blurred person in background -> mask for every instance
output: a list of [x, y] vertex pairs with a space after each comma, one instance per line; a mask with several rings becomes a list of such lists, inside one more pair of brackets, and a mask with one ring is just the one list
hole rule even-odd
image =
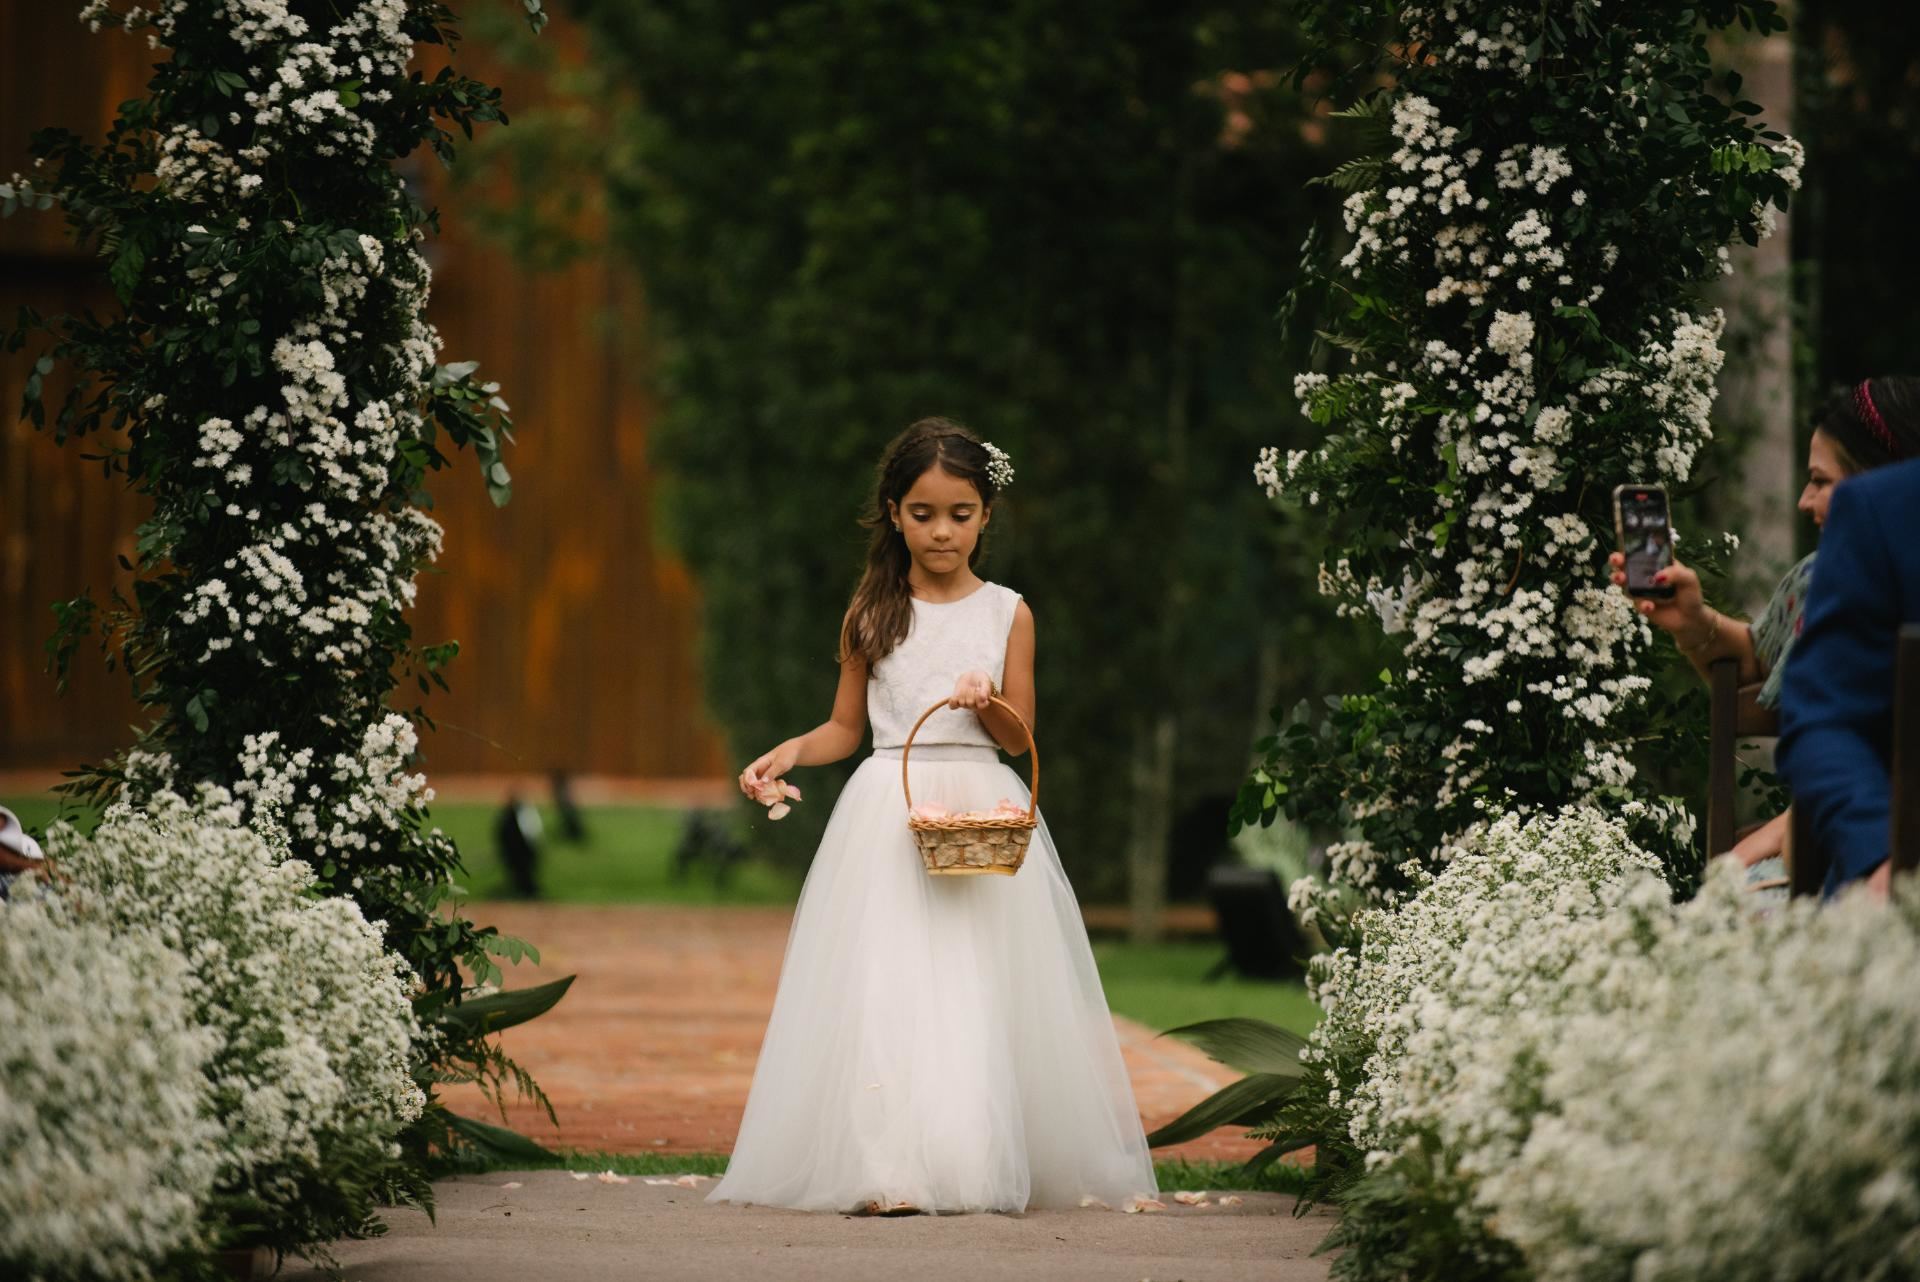
[[33, 837], [26, 833], [21, 822], [14, 813], [0, 806], [0, 903], [9, 899], [12, 884], [26, 873], [43, 871], [46, 865], [42, 851]]

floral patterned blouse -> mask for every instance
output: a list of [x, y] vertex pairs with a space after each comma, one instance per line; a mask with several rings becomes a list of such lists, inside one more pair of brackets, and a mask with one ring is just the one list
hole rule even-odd
[[1794, 642], [1801, 630], [1807, 590], [1812, 576], [1815, 554], [1810, 553], [1787, 572], [1777, 587], [1761, 616], [1750, 627], [1756, 658], [1768, 671], [1757, 699], [1760, 705], [1769, 708], [1777, 707], [1784, 667]]

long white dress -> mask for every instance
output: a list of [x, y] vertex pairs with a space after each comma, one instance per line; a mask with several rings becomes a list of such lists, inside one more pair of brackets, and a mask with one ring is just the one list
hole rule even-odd
[[[1016, 875], [929, 876], [906, 825], [899, 752], [915, 720], [971, 669], [1003, 679], [1007, 637], [1019, 594], [989, 582], [958, 602], [914, 602], [911, 633], [870, 676], [868, 700], [875, 750], [853, 773], [834, 808], [798, 899], [774, 1004], [728, 1170], [706, 1199], [831, 1212], [906, 1200], [931, 1213], [1077, 1207], [1090, 1194], [1118, 1210], [1127, 1198], [1157, 1193], [1152, 1160], [1075, 896], [1042, 821]], [[915, 736], [910, 762], [913, 801], [987, 810], [1004, 797], [1026, 804], [1028, 790], [971, 710], [941, 710]]]

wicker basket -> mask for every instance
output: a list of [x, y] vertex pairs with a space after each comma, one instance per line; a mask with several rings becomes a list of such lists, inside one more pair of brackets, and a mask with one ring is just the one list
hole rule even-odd
[[948, 704], [945, 699], [926, 710], [912, 728], [902, 751], [902, 781], [909, 813], [908, 826], [923, 857], [926, 870], [931, 875], [1014, 874], [1020, 868], [1036, 825], [1039, 776], [1037, 744], [1027, 723], [1012, 706], [996, 696], [991, 700], [1012, 715], [1028, 735], [1032, 775], [1028, 813], [1024, 817], [923, 819], [913, 816], [908, 764], [914, 737], [928, 718]]

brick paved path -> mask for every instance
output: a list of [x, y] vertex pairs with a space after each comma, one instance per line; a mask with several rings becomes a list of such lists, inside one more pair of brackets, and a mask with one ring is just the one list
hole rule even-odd
[[[730, 1153], [774, 996], [792, 912], [789, 908], [477, 904], [470, 915], [539, 947], [543, 965], [509, 972], [508, 987], [519, 987], [571, 973], [579, 976], [565, 1000], [546, 1016], [502, 1034], [507, 1051], [532, 1073], [552, 1099], [559, 1118], [558, 1130], [533, 1105], [511, 1104], [507, 1113], [511, 1126], [547, 1145], [618, 1152]], [[1239, 1076], [1187, 1045], [1118, 1015], [1115, 1024], [1145, 1127], [1149, 1132]], [[1244, 1160], [1263, 1146], [1243, 1137], [1244, 1128], [1224, 1128], [1188, 1144], [1155, 1150], [1156, 1157]], [[497, 1121], [475, 1089], [460, 1086], [446, 1095], [454, 1111]]]

